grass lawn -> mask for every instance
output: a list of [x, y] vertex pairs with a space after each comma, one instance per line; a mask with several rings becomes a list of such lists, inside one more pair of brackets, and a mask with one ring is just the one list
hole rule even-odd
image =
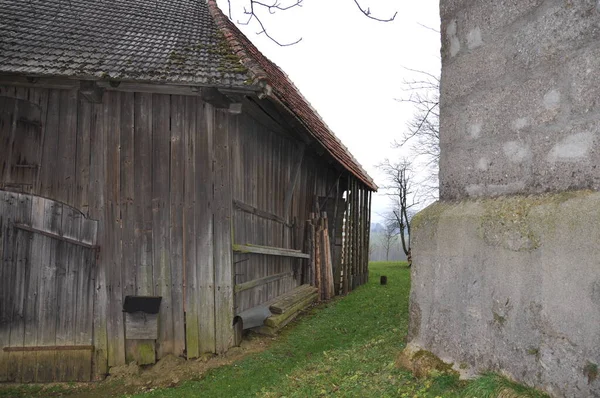
[[[372, 263], [370, 267], [370, 282], [346, 297], [340, 298], [318, 308], [289, 329], [266, 351], [249, 357], [235, 364], [210, 371], [199, 381], [189, 381], [176, 388], [155, 391], [143, 396], [178, 397], [316, 397], [320, 396], [361, 397], [433, 397], [437, 396], [452, 397], [462, 385], [454, 379], [444, 376], [434, 379], [418, 381], [408, 372], [396, 368], [394, 364], [396, 356], [404, 347], [408, 321], [408, 301], [410, 286], [410, 272], [405, 263]], [[388, 276], [388, 284], [382, 287], [378, 280], [381, 275]]]
[[[404, 347], [408, 321], [408, 301], [410, 286], [410, 272], [405, 263], [381, 263], [370, 264], [370, 282], [345, 297], [339, 297], [330, 302], [319, 306], [290, 326], [264, 351], [249, 355], [237, 362], [207, 371], [199, 380], [186, 381], [174, 388], [159, 389], [135, 396], [140, 397], [324, 397], [464, 397], [491, 398], [499, 395], [507, 397], [545, 397], [541, 394], [518, 386], [494, 375], [487, 375], [474, 382], [461, 382], [454, 375], [438, 374], [418, 381], [410, 372], [395, 367], [395, 359]], [[387, 275], [388, 284], [383, 286], [378, 283], [381, 275]], [[103, 389], [101, 382], [95, 389]], [[8, 396], [3, 394], [0, 386], [0, 397]]]

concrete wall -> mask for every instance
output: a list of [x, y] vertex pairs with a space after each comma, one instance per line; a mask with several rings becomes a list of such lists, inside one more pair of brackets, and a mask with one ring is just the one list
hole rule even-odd
[[600, 188], [600, 151], [598, 147], [600, 128], [600, 4], [595, 0], [528, 0], [486, 1], [441, 0], [442, 34], [441, 161], [440, 183], [442, 199], [450, 199], [518, 193], [540, 193], [554, 190]]
[[557, 397], [600, 397], [600, 192], [600, 88], [600, 2], [596, 0], [441, 0], [442, 60], [440, 201], [416, 216], [413, 222], [413, 279], [409, 338], [412, 344], [431, 351], [470, 375], [489, 370], [500, 371], [516, 380], [543, 389]]
[[412, 282], [409, 339], [412, 344], [427, 349], [471, 375], [489, 370], [501, 372], [518, 381], [540, 388], [560, 397], [600, 397], [600, 374], [595, 373], [600, 362], [600, 232], [600, 193], [581, 191], [568, 193], [436, 203], [417, 215], [414, 221]]

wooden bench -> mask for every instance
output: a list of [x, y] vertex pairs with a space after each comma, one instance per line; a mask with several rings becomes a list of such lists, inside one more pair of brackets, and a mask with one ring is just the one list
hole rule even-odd
[[273, 336], [281, 329], [295, 318], [300, 312], [318, 300], [318, 293], [317, 288], [309, 285], [302, 285], [272, 300], [269, 304], [269, 309], [273, 315], [265, 319], [263, 326], [253, 329], [257, 333]]

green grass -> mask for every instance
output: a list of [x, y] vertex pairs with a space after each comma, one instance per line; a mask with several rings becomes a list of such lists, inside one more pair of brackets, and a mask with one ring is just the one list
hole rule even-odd
[[[410, 286], [410, 272], [405, 263], [372, 263], [369, 283], [343, 298], [339, 298], [315, 310], [283, 334], [268, 350], [249, 357], [235, 364], [210, 371], [199, 381], [189, 381], [176, 388], [156, 390], [143, 396], [178, 397], [311, 397], [328, 396], [351, 397], [435, 397], [443, 393], [443, 397], [452, 397], [461, 385], [455, 377], [443, 375], [422, 381], [415, 379], [409, 372], [396, 368], [394, 363], [398, 354], [404, 347], [408, 321], [408, 301]], [[388, 276], [388, 284], [382, 287], [378, 281], [381, 275]]]

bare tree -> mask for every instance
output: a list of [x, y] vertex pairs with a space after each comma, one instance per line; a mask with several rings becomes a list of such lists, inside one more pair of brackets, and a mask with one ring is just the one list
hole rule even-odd
[[384, 226], [384, 231], [380, 236], [381, 246], [385, 253], [385, 257], [386, 261], [389, 261], [389, 256], [390, 250], [395, 243], [396, 243], [397, 237], [399, 233], [396, 221], [393, 213], [389, 213], [384, 216], [386, 218]]
[[[242, 4], [243, 13], [247, 20], [236, 20], [239, 25], [249, 25], [254, 19], [260, 28], [257, 34], [263, 34], [279, 46], [290, 46], [299, 43], [303, 38], [299, 38], [289, 43], [282, 43], [269, 34], [263, 20], [260, 10], [267, 11], [270, 15], [274, 14], [278, 11], [285, 11], [302, 6], [304, 0], [293, 0], [282, 3], [280, 0], [269, 0], [265, 1], [255, 0], [247, 0], [243, 1], [235, 1], [236, 4]], [[358, 9], [368, 18], [381, 22], [390, 22], [396, 20], [397, 12], [388, 18], [375, 17], [372, 13], [369, 7], [365, 7], [357, 0], [353, 0]], [[233, 20], [232, 7], [232, 0], [228, 0], [228, 13], [229, 19]]]
[[408, 264], [410, 267], [412, 263], [411, 250], [411, 229], [410, 222], [420, 202], [419, 191], [414, 181], [414, 175], [410, 162], [406, 159], [402, 159], [398, 162], [394, 163], [386, 160], [378, 166], [386, 176], [387, 183], [383, 188], [388, 196], [391, 198], [394, 227], [397, 229], [403, 251], [407, 257]]
[[420, 182], [422, 193], [432, 199], [436, 199], [439, 185], [438, 178], [440, 152], [439, 115], [440, 78], [427, 72], [408, 69], [418, 74], [420, 78], [404, 82], [407, 96], [396, 100], [398, 101], [411, 104], [414, 108], [413, 118], [409, 121], [401, 138], [393, 143], [393, 147], [403, 147], [408, 145], [412, 153], [422, 160], [424, 168], [424, 177]]

